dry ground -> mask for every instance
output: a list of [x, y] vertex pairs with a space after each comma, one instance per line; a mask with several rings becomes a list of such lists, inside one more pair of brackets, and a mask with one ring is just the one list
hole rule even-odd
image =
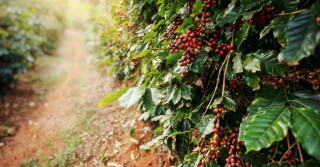
[[98, 102], [107, 94], [115, 90], [120, 85], [112, 77], [103, 75], [94, 67], [89, 55], [85, 48], [82, 32], [74, 29], [67, 29], [65, 32], [55, 56], [39, 58], [39, 67], [33, 72], [22, 76], [22, 80], [14, 91], [6, 97], [4, 101], [0, 105], [1, 113], [0, 126], [8, 133], [8, 126], [12, 130], [11, 134], [4, 137], [0, 138], [0, 167], [4, 167], [31, 166], [133, 166], [141, 167], [144, 166], [170, 166], [168, 155], [168, 150], [164, 148], [152, 151], [147, 154], [139, 150], [139, 145], [151, 140], [151, 135], [149, 131], [142, 139], [138, 136], [145, 134], [142, 130], [143, 126], [153, 128], [149, 125], [138, 123], [135, 124], [137, 134], [135, 139], [124, 133], [127, 128], [125, 124], [133, 118], [137, 113], [133, 111], [127, 111], [120, 107], [116, 103], [104, 108], [97, 108]]

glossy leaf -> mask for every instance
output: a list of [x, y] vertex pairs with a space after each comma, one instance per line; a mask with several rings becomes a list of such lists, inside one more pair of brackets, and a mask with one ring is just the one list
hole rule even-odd
[[235, 111], [236, 105], [236, 104], [233, 99], [232, 99], [229, 97], [223, 97], [223, 101], [224, 107], [228, 109], [228, 110]]
[[192, 64], [191, 67], [191, 71], [195, 72], [196, 73], [200, 73], [202, 72], [204, 63], [207, 61], [208, 53], [206, 50], [202, 50], [204, 51], [200, 51], [199, 54], [196, 59]]
[[250, 27], [250, 24], [247, 22], [246, 21], [243, 25], [236, 33], [235, 43], [235, 47], [236, 47], [238, 51], [243, 41], [247, 39], [245, 38], [247, 38]]
[[310, 11], [306, 11], [299, 14], [292, 20], [287, 24], [288, 28], [286, 32], [286, 36], [288, 40], [288, 43], [284, 48], [279, 55], [279, 59], [282, 61], [286, 61], [290, 63], [295, 63], [302, 59], [311, 55], [314, 54], [314, 50], [316, 46], [320, 43], [320, 29], [316, 24], [314, 19], [312, 16]]
[[255, 99], [252, 103], [248, 108], [248, 111], [252, 114], [256, 112], [261, 109], [264, 110], [266, 110], [262, 108], [266, 108], [272, 105], [274, 104], [272, 103], [276, 103], [280, 102], [284, 104], [283, 105], [285, 104], [285, 97], [283, 91], [282, 93], [280, 89], [275, 89], [270, 85], [265, 85], [267, 86], [263, 86], [260, 90], [256, 92]]
[[278, 53], [276, 51], [272, 50], [266, 51], [259, 50], [253, 54], [261, 60], [261, 66], [262, 72], [264, 72], [271, 75], [279, 75], [283, 74], [283, 73], [288, 71], [290, 68], [284, 64], [279, 62], [277, 57]]
[[227, 13], [224, 13], [224, 15], [220, 15], [217, 19], [216, 25], [218, 26], [222, 26], [227, 23], [231, 23], [234, 24], [239, 17], [240, 16], [239, 14], [239, 10], [241, 9], [237, 8], [234, 8], [230, 11], [226, 10]]
[[181, 52], [177, 53], [170, 54], [167, 60], [166, 64], [168, 65], [172, 64], [176, 64], [178, 61], [182, 56], [183, 52], [179, 51]]
[[[178, 156], [180, 160], [183, 160], [185, 155], [188, 153], [189, 153], [190, 140], [190, 136], [189, 133], [184, 133], [176, 136], [176, 151]], [[190, 121], [186, 119], [187, 120], [183, 120], [180, 124], [178, 129], [182, 132], [190, 130], [191, 126], [191, 125]]]
[[260, 6], [258, 5], [266, 0], [240, 0], [241, 4], [241, 11], [247, 11], [253, 8], [253, 7]]
[[216, 116], [212, 114], [208, 114], [210, 115], [206, 115], [201, 123], [200, 124], [199, 123], [197, 127], [201, 133], [199, 136], [200, 138], [204, 138], [204, 137], [212, 132], [213, 132], [214, 126], [214, 119]]
[[287, 12], [291, 12], [296, 10], [299, 4], [300, 0], [279, 0], [275, 1], [278, 5], [279, 10], [283, 10]]
[[260, 64], [260, 59], [256, 58], [251, 55], [247, 55], [246, 61], [245, 59], [243, 66], [244, 64], [244, 69], [251, 72], [256, 73], [257, 71], [261, 71]]
[[104, 99], [99, 102], [99, 107], [106, 106], [112, 103], [120, 98], [123, 94], [127, 92], [129, 88], [125, 87], [120, 90], [118, 90], [114, 93], [111, 93], [106, 96], [105, 97]]
[[202, 1], [200, 0], [196, 0], [196, 1], [193, 7], [193, 10], [195, 14], [198, 14], [202, 12]]
[[174, 104], [176, 104], [180, 101], [181, 97], [181, 88], [178, 88], [174, 90], [174, 92], [172, 100]]
[[251, 87], [252, 88], [254, 89], [252, 90], [256, 90], [260, 88], [259, 82], [260, 80], [259, 76], [255, 73], [246, 72], [243, 76], [244, 81], [248, 84], [247, 85]]
[[240, 129], [243, 136], [241, 136], [241, 140], [245, 142], [245, 145], [247, 149], [247, 152], [253, 150], [257, 151], [263, 148], [268, 148], [273, 142], [282, 140], [286, 136], [290, 121], [290, 113], [289, 109], [285, 107], [282, 103], [277, 103], [265, 108], [259, 109], [259, 111], [253, 114], [248, 115], [245, 122], [243, 122], [245, 128]]
[[119, 101], [120, 105], [126, 108], [128, 108], [132, 106], [134, 104], [139, 101], [144, 94], [145, 92], [145, 87], [141, 87], [143, 86], [139, 87], [135, 87], [131, 88], [124, 94], [119, 98]]
[[149, 52], [150, 54], [151, 50], [147, 49], [145, 50], [144, 50], [140, 53], [139, 54], [132, 57], [132, 59], [136, 59], [146, 56]]
[[296, 97], [294, 100], [296, 102], [306, 107], [307, 108], [314, 110], [317, 114], [320, 114], [320, 94], [316, 94], [312, 92], [308, 91], [304, 90], [306, 91], [297, 91], [293, 93]]
[[320, 125], [320, 115], [315, 113], [313, 110], [305, 108], [294, 108], [292, 112], [291, 121], [291, 128], [292, 132], [297, 139], [301, 142], [302, 146], [306, 151], [309, 154], [313, 156], [317, 159], [320, 160]]
[[235, 72], [238, 73], [242, 73], [243, 71], [243, 67], [241, 58], [241, 54], [237, 54], [232, 60], [233, 64], [233, 67], [232, 67]]

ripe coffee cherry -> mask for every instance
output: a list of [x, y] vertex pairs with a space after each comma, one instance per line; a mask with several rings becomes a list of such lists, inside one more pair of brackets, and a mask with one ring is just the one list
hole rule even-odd
[[178, 26], [183, 24], [183, 21], [180, 16], [178, 16], [172, 26], [170, 26], [168, 30], [164, 33], [164, 37], [167, 37], [168, 38], [172, 36], [178, 27]]
[[261, 11], [253, 16], [249, 21], [250, 24], [255, 24], [268, 25], [273, 18], [279, 13], [278, 9], [277, 9], [273, 6], [265, 6], [262, 11]]

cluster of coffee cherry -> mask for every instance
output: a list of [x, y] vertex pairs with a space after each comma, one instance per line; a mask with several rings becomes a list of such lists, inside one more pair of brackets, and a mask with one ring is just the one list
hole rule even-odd
[[192, 9], [193, 7], [193, 6], [195, 3], [195, 1], [190, 1], [186, 3], [188, 4], [187, 5], [191, 7]]
[[225, 86], [226, 89], [231, 89], [229, 88], [236, 90], [234, 89], [238, 89], [240, 87], [240, 83], [238, 81], [236, 77], [230, 82], [230, 84]]
[[203, 9], [210, 9], [212, 6], [213, 5], [217, 3], [217, 1], [215, 0], [202, 0], [203, 2]]
[[[227, 158], [226, 159], [226, 166], [229, 167], [240, 167], [241, 165], [241, 156], [242, 152], [241, 151], [241, 147], [239, 146], [244, 146], [244, 143], [242, 142], [238, 142], [238, 133], [237, 133], [239, 129], [238, 128], [234, 131], [236, 131], [236, 133], [232, 133], [229, 137], [229, 141], [231, 141], [231, 143], [228, 148], [228, 153], [229, 157]], [[244, 165], [249, 166], [249, 164], [247, 163]]]
[[177, 18], [173, 24], [174, 25], [170, 26], [168, 30], [164, 33], [164, 37], [167, 37], [168, 38], [172, 36], [178, 27], [178, 26], [183, 24], [183, 19], [182, 21], [181, 17], [177, 17]]
[[228, 53], [229, 51], [229, 53], [233, 53], [234, 45], [230, 45], [226, 43], [223, 43], [219, 44], [215, 50], [215, 53], [217, 53], [221, 55], [222, 56]]
[[243, 26], [243, 20], [242, 19], [238, 19], [235, 24], [231, 25], [230, 24], [229, 31], [232, 32], [233, 30], [237, 30]]
[[203, 23], [210, 22], [210, 18], [211, 14], [210, 12], [207, 12], [203, 13], [202, 21]]
[[279, 13], [278, 9], [277, 9], [273, 6], [265, 6], [262, 11], [261, 11], [253, 16], [249, 21], [250, 24], [255, 24], [268, 25], [273, 18]]
[[[218, 105], [213, 106], [214, 110], [213, 108], [213, 111], [216, 116], [218, 113], [218, 115], [223, 114], [225, 114], [226, 110], [225, 110], [223, 102], [222, 102]], [[219, 115], [218, 117], [220, 117]]]
[[216, 161], [221, 158], [221, 149], [223, 148], [227, 148], [228, 152], [228, 158], [226, 158], [226, 165], [224, 166], [231, 167], [238, 167], [243, 166], [250, 167], [249, 163], [246, 163], [242, 164], [241, 161], [242, 152], [240, 148], [244, 146], [244, 142], [238, 142], [237, 138], [238, 136], [238, 129], [235, 129], [235, 132], [230, 129], [224, 129], [220, 127], [215, 127], [214, 132], [214, 137], [210, 138], [208, 143], [206, 143], [204, 148], [198, 152], [207, 155], [202, 157], [202, 161], [199, 161], [199, 162], [197, 166], [199, 167], [203, 167], [211, 161]]

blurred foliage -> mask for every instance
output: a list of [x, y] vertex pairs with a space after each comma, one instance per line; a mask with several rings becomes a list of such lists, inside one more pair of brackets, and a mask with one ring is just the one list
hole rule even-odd
[[64, 26], [64, 13], [63, 13], [65, 6], [62, 0], [54, 1], [56, 0], [32, 0], [28, 1], [14, 0], [2, 0], [0, 3], [0, 74], [0, 94], [5, 94], [16, 81], [15, 74], [25, 72], [34, 65], [35, 59], [38, 55], [49, 54], [55, 49], [59, 40], [59, 37], [63, 30]]

